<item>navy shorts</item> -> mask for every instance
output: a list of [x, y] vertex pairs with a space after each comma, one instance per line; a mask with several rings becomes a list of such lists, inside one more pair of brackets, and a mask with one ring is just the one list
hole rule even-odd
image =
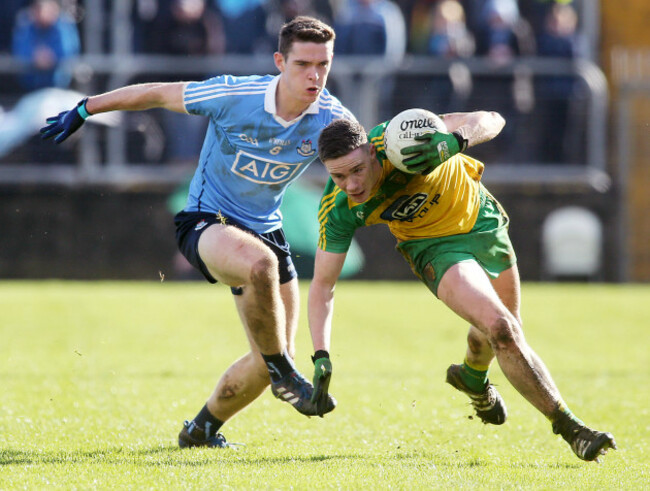
[[[198, 253], [198, 243], [200, 235], [211, 225], [217, 223], [224, 223], [235, 227], [256, 236], [271, 249], [278, 259], [279, 267], [280, 284], [286, 283], [297, 277], [297, 273], [291, 258], [290, 246], [281, 228], [268, 233], [257, 233], [233, 219], [212, 213], [200, 212], [191, 212], [181, 211], [175, 216], [174, 220], [176, 227], [176, 238], [179, 249], [186, 259], [205, 276], [210, 283], [218, 282], [210, 273]], [[242, 293], [242, 289], [238, 287], [231, 287], [232, 293], [237, 295]]]

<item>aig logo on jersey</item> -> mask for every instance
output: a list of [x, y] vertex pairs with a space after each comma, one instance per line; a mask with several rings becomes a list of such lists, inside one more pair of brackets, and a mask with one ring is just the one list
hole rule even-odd
[[411, 196], [401, 196], [395, 201], [381, 214], [381, 218], [387, 221], [391, 221], [395, 220], [404, 221], [411, 219], [415, 216], [420, 209], [427, 201], [428, 195], [424, 193], [418, 193]]
[[275, 184], [284, 182], [289, 180], [298, 173], [303, 163], [286, 163], [267, 159], [263, 159], [243, 151], [239, 151], [231, 169], [234, 173], [250, 181], [262, 184]]

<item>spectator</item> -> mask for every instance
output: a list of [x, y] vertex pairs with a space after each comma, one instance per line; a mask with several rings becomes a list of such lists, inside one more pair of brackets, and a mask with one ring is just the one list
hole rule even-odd
[[276, 34], [283, 24], [298, 16], [305, 15], [315, 17], [326, 22], [331, 23], [332, 15], [332, 9], [329, 0], [268, 0], [266, 5], [268, 14], [268, 18], [266, 27], [267, 35], [270, 39], [270, 47], [275, 42]]
[[276, 47], [270, 46], [266, 33], [267, 14], [265, 8], [266, 0], [213, 0], [215, 6], [223, 18], [226, 43], [226, 53], [231, 54], [252, 54], [262, 52], [273, 52]]
[[0, 53], [11, 53], [12, 36], [12, 32], [17, 14], [23, 8], [27, 5], [27, 0], [2, 0], [0, 3]]
[[[406, 50], [406, 25], [403, 14], [398, 5], [388, 0], [349, 0], [339, 5], [335, 12], [334, 23], [337, 39], [335, 47], [335, 52], [342, 55], [383, 57], [383, 61], [386, 68], [399, 65], [402, 61]], [[381, 78], [381, 84], [378, 91], [380, 100], [392, 100], [396, 91], [396, 76], [387, 74]], [[379, 107], [376, 115], [377, 119], [385, 119], [392, 107], [385, 105]], [[352, 79], [352, 83], [356, 83], [359, 79]]]
[[[476, 75], [473, 79], [473, 91], [467, 106], [484, 105], [501, 114], [510, 122], [502, 133], [503, 137], [499, 145], [486, 145], [477, 150], [478, 158], [484, 159], [510, 161], [518, 159], [521, 154], [530, 159], [530, 152], [525, 140], [527, 136], [526, 125], [533, 102], [533, 93], [532, 72], [524, 69], [515, 69], [511, 76], [505, 73], [496, 76], [492, 74]], [[496, 67], [512, 63], [517, 56], [534, 54], [534, 36], [527, 21], [520, 16], [517, 0], [480, 0], [470, 7], [468, 0], [464, 3], [473, 11], [470, 15], [475, 30], [476, 48], [476, 56], [486, 57], [490, 63]]]
[[431, 10], [438, 0], [413, 0], [405, 1], [403, 0], [398, 2], [407, 22], [407, 28], [408, 52], [416, 54], [424, 54], [426, 51], [426, 47], [430, 29], [430, 22], [429, 15]]
[[310, 2], [313, 6], [316, 11], [317, 15], [325, 20], [332, 20], [333, 16], [333, 4], [338, 0], [310, 0]]
[[171, 0], [133, 0], [131, 15], [131, 21], [133, 28], [132, 34], [133, 50], [136, 53], [145, 52], [150, 49], [150, 40], [157, 35], [155, 30], [160, 19], [164, 12], [169, 12], [168, 6]]
[[335, 23], [335, 28], [337, 35], [336, 53], [351, 55], [382, 55], [393, 64], [399, 64], [403, 58], [406, 48], [406, 27], [404, 17], [399, 7], [390, 0], [349, 0], [347, 6], [339, 10]]
[[14, 55], [29, 66], [29, 71], [21, 76], [21, 81], [23, 88], [29, 91], [47, 87], [56, 87], [65, 88], [70, 85], [71, 78], [70, 74], [63, 66], [63, 62], [78, 55], [80, 51], [80, 42], [76, 24], [61, 8], [57, 0], [33, 0], [28, 8], [18, 13], [12, 39], [12, 50]]
[[[540, 103], [541, 142], [539, 152], [543, 161], [553, 163], [565, 162], [575, 156], [569, 156], [569, 151], [572, 147], [577, 148], [578, 144], [572, 144], [571, 136], [576, 134], [569, 122], [571, 115], [571, 101], [579, 102], [580, 98], [575, 96], [576, 81], [574, 77], [568, 76], [550, 76], [540, 78], [537, 84], [538, 99]], [[577, 32], [578, 20], [577, 13], [571, 5], [555, 3], [549, 10], [546, 17], [543, 31], [539, 34], [537, 39], [538, 55], [544, 57], [575, 58], [580, 56], [582, 47], [580, 38]]]
[[474, 40], [472, 35], [468, 30], [465, 21], [465, 14], [462, 5], [456, 0], [444, 0], [433, 5], [428, 17], [429, 25], [429, 31], [426, 48], [426, 52], [433, 55], [444, 58], [454, 58], [471, 56], [474, 52]]
[[[411, 46], [416, 54], [426, 54], [445, 59], [454, 59], [471, 56], [474, 50], [473, 37], [465, 23], [464, 9], [458, 0], [445, 0], [433, 2], [425, 0], [414, 5], [411, 18], [417, 23], [412, 26]], [[471, 93], [472, 79], [469, 69], [462, 63], [452, 63], [446, 73], [433, 75], [399, 77], [393, 99], [397, 102], [392, 112], [397, 112], [410, 107], [425, 107], [439, 113], [445, 113], [463, 111], [466, 107], [466, 100]]]
[[574, 4], [574, 0], [527, 0], [519, 2], [519, 6], [520, 14], [526, 19], [537, 36], [543, 31], [545, 30], [546, 19], [550, 11], [555, 4]]
[[[215, 12], [208, 9], [205, 0], [171, 0], [171, 3], [160, 11], [154, 23], [155, 31], [159, 35], [151, 36], [147, 43], [149, 52], [171, 55], [200, 56], [223, 54], [225, 50], [225, 36], [221, 19]], [[170, 111], [159, 111], [159, 115], [165, 136], [165, 157], [169, 162], [183, 164], [193, 162], [198, 158], [207, 127], [207, 121], [203, 118], [192, 118], [184, 114]], [[178, 81], [177, 76], [163, 77], [164, 81]], [[198, 79], [206, 74], [196, 74]]]
[[499, 63], [508, 61], [516, 54], [516, 40], [513, 27], [519, 17], [519, 13], [517, 3], [513, 0], [491, 0], [484, 5], [483, 17], [486, 21], [484, 36], [485, 47], [487, 56]]
[[538, 36], [537, 43], [538, 56], [552, 56], [569, 58], [573, 58], [579, 56], [583, 48], [581, 44], [581, 39], [577, 32], [578, 22], [578, 17], [574, 8], [569, 4], [554, 3], [551, 7], [546, 15], [543, 30]]
[[528, 23], [520, 14], [516, 0], [485, 0], [480, 10], [480, 23], [476, 26], [477, 32], [477, 54], [487, 56], [499, 65], [511, 61], [513, 57], [520, 55], [534, 55], [534, 36]]
[[225, 39], [222, 22], [218, 15], [207, 9], [206, 0], [172, 0], [166, 11], [160, 12], [155, 23], [155, 30], [158, 34], [147, 39], [148, 51], [154, 53], [177, 55], [199, 55], [222, 54], [225, 50]]

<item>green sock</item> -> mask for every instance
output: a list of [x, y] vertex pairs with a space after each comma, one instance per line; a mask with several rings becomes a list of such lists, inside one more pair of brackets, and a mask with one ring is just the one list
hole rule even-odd
[[483, 392], [488, 382], [488, 370], [479, 370], [468, 365], [468, 364], [466, 359], [462, 365], [461, 364], [460, 376], [465, 385], [471, 390], [478, 393]]

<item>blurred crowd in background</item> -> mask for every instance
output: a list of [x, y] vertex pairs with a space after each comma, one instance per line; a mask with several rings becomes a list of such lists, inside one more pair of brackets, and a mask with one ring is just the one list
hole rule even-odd
[[[337, 32], [336, 53], [376, 55], [392, 53], [397, 57], [404, 52], [452, 58], [456, 57], [487, 56], [501, 61], [520, 55], [579, 57], [582, 49], [578, 17], [573, 1], [532, 0], [217, 0], [134, 0], [132, 18], [135, 31], [133, 52], [186, 55], [271, 53], [276, 50], [278, 28], [285, 22], [298, 15], [312, 15], [331, 23]], [[22, 59], [30, 59], [42, 71], [57, 65], [57, 61], [82, 53], [78, 26], [85, 18], [83, 0], [4, 0], [0, 5], [0, 52], [11, 53]], [[25, 82], [27, 88], [50, 83], [62, 86], [68, 81], [42, 75], [41, 79], [32, 78]], [[111, 2], [104, 2], [108, 17]]]
[[[132, 34], [131, 52], [137, 54], [180, 55], [246, 55], [272, 53], [276, 50], [278, 30], [283, 23], [298, 15], [313, 15], [333, 25], [337, 34], [335, 53], [342, 55], [376, 55], [398, 65], [408, 55], [422, 55], [450, 60], [482, 57], [491, 60], [496, 66], [506, 64], [516, 57], [557, 57], [573, 59], [587, 56], [587, 44], [580, 27], [578, 1], [527, 0], [167, 0], [133, 0], [131, 16]], [[89, 2], [82, 0], [1, 0], [0, 5], [0, 54], [10, 55], [23, 62], [28, 69], [12, 77], [13, 85], [3, 78], [4, 92], [27, 93], [47, 87], [75, 88], [69, 70], [62, 69], [63, 62], [86, 53], [81, 33]], [[536, 85], [534, 95], [525, 78], [514, 90], [514, 107], [485, 107], [509, 113], [514, 110], [524, 114], [534, 97], [544, 101], [545, 112], [537, 117], [541, 142], [563, 134], [575, 85], [572, 77], [552, 77]], [[464, 71], [428, 82], [427, 99], [410, 98], [404, 105], [428, 107], [437, 112], [479, 109], [453, 97], [462, 92]], [[181, 147], [167, 151], [171, 158], [185, 158], [189, 147], [202, 140], [201, 121], [191, 128], [170, 116], [161, 125], [172, 133], [186, 126], [186, 133], [197, 134], [193, 140], [180, 139]], [[538, 146], [540, 160], [554, 163], [571, 160], [563, 144]], [[497, 102], [504, 88], [502, 84], [485, 81], [481, 86], [481, 100], [490, 100], [491, 92]], [[394, 94], [415, 92], [395, 81], [387, 84]], [[110, 55], [112, 46], [107, 32], [101, 32], [103, 52]], [[114, 2], [104, 0], [105, 18], [109, 18]], [[386, 117], [404, 106], [386, 104]]]

